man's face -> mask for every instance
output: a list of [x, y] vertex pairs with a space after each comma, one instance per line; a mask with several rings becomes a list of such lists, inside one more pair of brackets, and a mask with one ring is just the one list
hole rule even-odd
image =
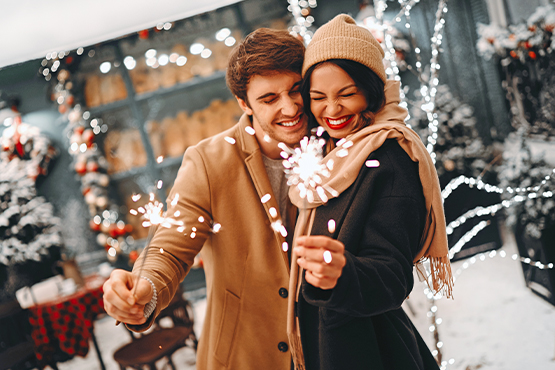
[[253, 126], [258, 140], [264, 153], [268, 156], [279, 157], [280, 150], [276, 147], [279, 142], [292, 146], [298, 143], [307, 133], [307, 120], [303, 112], [303, 101], [299, 91], [301, 80], [301, 75], [290, 72], [280, 72], [269, 75], [256, 75], [251, 78], [247, 87], [247, 95], [248, 103], [238, 98], [239, 104], [245, 112], [253, 117]]

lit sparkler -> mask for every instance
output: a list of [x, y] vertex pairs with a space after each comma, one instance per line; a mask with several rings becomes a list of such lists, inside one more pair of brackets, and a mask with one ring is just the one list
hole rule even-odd
[[323, 148], [326, 142], [323, 138], [312, 136], [310, 138], [304, 137], [301, 141], [299, 147], [292, 149], [280, 142], [279, 146], [282, 151], [281, 155], [284, 159], [283, 163], [288, 180], [287, 184], [298, 188], [300, 197], [311, 203], [315, 201], [317, 196], [323, 203], [328, 201], [327, 191], [332, 194], [336, 193], [331, 189], [323, 184], [323, 179], [331, 176], [330, 172], [333, 168], [333, 160], [331, 159], [324, 163], [323, 156]]

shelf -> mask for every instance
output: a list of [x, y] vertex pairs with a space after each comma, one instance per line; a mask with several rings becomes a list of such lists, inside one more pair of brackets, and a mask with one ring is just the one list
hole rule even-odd
[[[117, 182], [129, 179], [137, 175], [144, 173], [148, 171], [147, 167], [136, 167], [129, 170], [116, 173], [110, 175], [111, 179], [112, 180]], [[155, 168], [162, 169], [170, 167], [179, 166], [181, 165], [183, 159], [183, 155], [178, 157], [169, 157], [164, 159], [163, 162], [155, 164]]]
[[170, 87], [166, 88], [160, 88], [154, 91], [148, 92], [141, 94], [137, 94], [135, 98], [136, 101], [143, 101], [155, 97], [159, 97], [177, 92], [188, 89], [221, 79], [225, 79], [225, 71], [215, 71], [212, 75], [205, 77], [195, 77], [185, 82], [176, 84]]
[[[180, 92], [189, 89], [208, 83], [219, 80], [225, 80], [225, 71], [215, 71], [212, 75], [205, 77], [195, 77], [185, 82], [176, 84], [167, 88], [160, 88], [156, 90], [140, 94], [135, 95], [134, 101], [140, 102], [155, 97], [162, 97], [176, 92]], [[128, 98], [88, 109], [91, 115], [95, 116], [110, 111], [129, 106], [129, 105], [133, 100], [133, 98]]]
[[116, 181], [117, 182], [121, 181], [126, 180], [140, 174], [142, 174], [148, 171], [146, 167], [136, 167], [129, 170], [112, 174], [110, 174], [110, 177], [112, 181]]
[[102, 113], [109, 111], [127, 107], [132, 99], [131, 98], [128, 98], [98, 106], [90, 108], [88, 108], [88, 110], [92, 116], [96, 116]]

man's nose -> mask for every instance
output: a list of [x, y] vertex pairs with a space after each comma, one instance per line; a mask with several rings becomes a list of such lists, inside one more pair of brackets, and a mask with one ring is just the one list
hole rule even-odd
[[287, 96], [282, 99], [281, 111], [282, 115], [291, 117], [296, 115], [298, 111], [299, 107], [295, 99], [294, 99], [289, 96]]

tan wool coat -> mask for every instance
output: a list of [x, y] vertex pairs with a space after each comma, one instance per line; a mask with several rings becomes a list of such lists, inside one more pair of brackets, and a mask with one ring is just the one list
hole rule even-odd
[[[243, 115], [238, 123], [229, 130], [203, 141], [187, 150], [173, 187], [169, 195], [167, 215], [184, 223], [186, 229], [178, 232], [177, 227], [159, 228], [152, 240], [142, 275], [151, 279], [157, 288], [158, 300], [156, 310], [147, 323], [135, 330], [145, 330], [162, 308], [167, 306], [180, 283], [188, 272], [195, 256], [200, 252], [203, 259], [207, 286], [207, 308], [197, 354], [197, 370], [236, 369], [290, 369], [291, 360], [286, 331], [287, 295], [283, 288], [288, 288], [289, 266], [287, 253], [282, 250], [283, 236], [273, 231], [270, 224], [280, 218], [278, 205], [271, 188], [257, 140], [244, 129], [252, 125], [248, 116]], [[210, 231], [213, 222], [222, 225], [218, 234]], [[268, 194], [271, 198], [264, 203], [260, 200]], [[135, 265], [136, 270], [141, 263], [142, 256]], [[294, 214], [288, 218], [294, 220]]]

